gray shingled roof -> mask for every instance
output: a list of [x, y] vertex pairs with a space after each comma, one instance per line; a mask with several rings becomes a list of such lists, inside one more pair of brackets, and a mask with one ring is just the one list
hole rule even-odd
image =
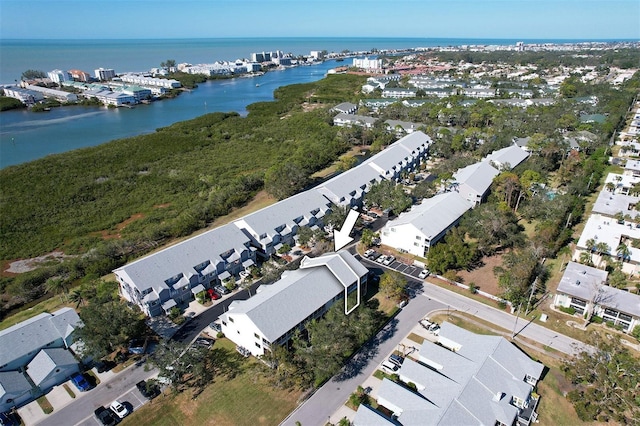
[[71, 367], [75, 366], [79, 363], [68, 350], [60, 348], [53, 348], [49, 349], [42, 349], [28, 365], [27, 369], [27, 373], [36, 386], [40, 386], [44, 381], [50, 377], [52, 373], [55, 373], [56, 369], [67, 370]]
[[[299, 270], [285, 272], [279, 280], [273, 284], [261, 286], [255, 296], [243, 301], [237, 301], [223, 317], [227, 317], [244, 314], [253, 322], [267, 340], [273, 342], [306, 319], [310, 315], [323, 306], [331, 299], [344, 291], [344, 283], [352, 283], [367, 273], [367, 269], [358, 262], [346, 250], [312, 259], [304, 259]], [[352, 269], [353, 263], [349, 256], [358, 264], [356, 268]]]
[[500, 172], [486, 162], [478, 162], [458, 170], [453, 176], [454, 178], [460, 185], [465, 184], [471, 188], [479, 194], [483, 194], [487, 191], [494, 179]]
[[243, 217], [235, 222], [236, 226], [242, 228], [246, 225], [249, 229], [257, 234], [256, 238], [259, 242], [261, 234], [266, 234], [270, 236], [277, 234], [276, 228], [283, 226], [288, 226], [290, 230], [296, 225], [296, 219], [306, 218], [308, 219], [315, 215], [311, 212], [322, 211], [316, 217], [322, 217], [329, 208], [331, 203], [327, 198], [315, 191], [305, 191], [266, 207]]
[[9, 371], [5, 372], [0, 372], [0, 401], [4, 401], [4, 395], [12, 395], [21, 394], [30, 391], [31, 385], [28, 381], [23, 374], [17, 371]]
[[640, 295], [633, 294], [623, 290], [608, 286], [602, 284], [606, 281], [608, 272], [574, 262], [569, 262], [557, 289], [557, 293], [563, 293], [589, 302], [593, 297], [594, 291], [601, 291], [596, 303], [601, 306], [611, 308], [628, 314], [637, 318], [640, 317]]
[[74, 310], [70, 308], [63, 308], [53, 313], [42, 313], [32, 318], [19, 323], [0, 332], [0, 365], [10, 364], [15, 360], [19, 359], [30, 353], [35, 354], [39, 349], [56, 340], [61, 338], [70, 344], [69, 338], [72, 332], [80, 322], [80, 318]]
[[387, 222], [384, 229], [410, 224], [419, 230], [429, 239], [433, 238], [449, 227], [459, 219], [471, 206], [460, 194], [453, 192], [449, 192], [436, 195], [423, 201], [420, 205], [414, 205], [409, 212], [403, 213], [397, 218]]
[[186, 276], [197, 273], [194, 267], [208, 260], [213, 264], [223, 261], [220, 255], [231, 249], [241, 252], [249, 245], [250, 239], [236, 225], [229, 224], [206, 232], [135, 261], [115, 270], [116, 273], [123, 272], [130, 278], [130, 283], [136, 286], [141, 292], [152, 287], [158, 294], [168, 288], [164, 281], [181, 273]]

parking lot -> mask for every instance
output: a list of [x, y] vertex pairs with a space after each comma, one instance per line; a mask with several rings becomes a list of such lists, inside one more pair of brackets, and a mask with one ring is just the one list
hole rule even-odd
[[[121, 402], [131, 413], [143, 405], [148, 401], [144, 398], [136, 388], [134, 388], [114, 399]], [[102, 425], [93, 414], [76, 424], [78, 425], [87, 426]]]
[[[396, 259], [388, 265], [385, 265], [376, 261], [363, 256], [356, 256], [361, 260], [367, 265], [371, 268], [375, 268], [377, 266], [395, 270], [404, 274], [409, 275], [419, 280], [419, 274], [425, 269], [422, 267], [402, 262]], [[375, 250], [379, 255], [383, 252], [379, 250]]]

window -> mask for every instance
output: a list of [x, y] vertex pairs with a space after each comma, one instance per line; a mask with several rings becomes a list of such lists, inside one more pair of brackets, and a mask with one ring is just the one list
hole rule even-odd
[[254, 333], [255, 338], [259, 340], [260, 338], [260, 336], [256, 333]]
[[257, 342], [256, 341], [255, 345], [257, 348], [261, 348], [261, 345]]
[[231, 317], [228, 318], [230, 322], [234, 322], [234, 319]]
[[419, 241], [421, 240], [421, 236], [418, 235], [414, 238]]
[[222, 321], [223, 326], [225, 326], [226, 328], [227, 324], [225, 321], [224, 321]]

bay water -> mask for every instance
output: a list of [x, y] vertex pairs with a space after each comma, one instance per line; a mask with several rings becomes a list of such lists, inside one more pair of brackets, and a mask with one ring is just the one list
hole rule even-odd
[[[154, 102], [148, 105], [139, 105], [132, 109], [76, 106], [53, 108], [48, 112], [36, 113], [24, 110], [0, 112], [0, 168], [27, 162], [49, 155], [100, 144], [116, 139], [153, 132], [158, 128], [215, 111], [246, 113], [246, 106], [255, 102], [273, 100], [273, 90], [281, 86], [314, 81], [322, 79], [330, 68], [351, 63], [349, 59], [344, 62], [327, 61], [315, 65], [290, 68], [280, 71], [271, 71], [260, 77], [210, 81], [176, 98]], [[278, 50], [295, 55], [307, 55], [313, 50], [332, 52], [361, 52], [376, 49], [399, 49], [440, 46], [456, 46], [468, 44], [501, 45], [513, 44], [518, 40], [492, 40], [381, 38], [263, 38], [259, 39], [190, 39], [166, 40], [0, 40], [0, 83], [13, 84], [27, 68], [48, 72], [54, 69], [79, 69], [91, 73], [98, 68], [113, 68], [117, 73], [132, 71], [146, 71], [169, 59], [193, 64], [249, 58], [252, 52], [274, 51]]]

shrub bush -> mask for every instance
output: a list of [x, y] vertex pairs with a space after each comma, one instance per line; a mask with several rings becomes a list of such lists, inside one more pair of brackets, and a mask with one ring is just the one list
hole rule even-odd
[[574, 315], [576, 312], [575, 308], [571, 307], [569, 307], [559, 306], [558, 309], [563, 312], [572, 315]]

